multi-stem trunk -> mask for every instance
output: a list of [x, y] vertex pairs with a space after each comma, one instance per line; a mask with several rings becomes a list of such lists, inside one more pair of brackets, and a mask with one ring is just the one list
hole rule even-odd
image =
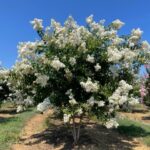
[[72, 126], [72, 130], [74, 142], [75, 146], [77, 144], [80, 137], [80, 133], [81, 121], [81, 117], [79, 123], [76, 123], [75, 116], [73, 116], [72, 121], [73, 121], [72, 124], [73, 122]]

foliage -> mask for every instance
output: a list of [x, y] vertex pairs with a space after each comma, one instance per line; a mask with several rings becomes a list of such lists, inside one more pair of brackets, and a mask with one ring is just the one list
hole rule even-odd
[[11, 98], [11, 94], [12, 92], [10, 88], [10, 83], [8, 82], [9, 76], [9, 70], [3, 69], [5, 68], [0, 67], [0, 105], [4, 100], [9, 99]]
[[144, 98], [144, 103], [148, 106], [150, 106], [150, 65], [146, 65], [146, 69], [148, 74], [147, 77], [145, 84], [146, 94]]
[[[80, 125], [82, 122], [82, 117], [85, 115], [93, 114], [102, 120], [106, 127], [110, 128], [114, 126], [117, 127], [118, 123], [114, 120], [116, 110], [117, 110], [124, 105], [134, 105], [139, 100], [132, 94], [134, 91], [133, 85], [135, 82], [135, 76], [137, 76], [140, 66], [149, 59], [150, 44], [146, 41], [141, 41], [141, 36], [143, 32], [139, 29], [133, 29], [130, 35], [120, 36], [118, 34], [118, 30], [125, 24], [117, 19], [107, 26], [104, 25], [104, 20], [97, 23], [94, 20], [92, 15], [86, 19], [87, 25], [85, 26], [79, 26], [73, 18], [69, 17], [64, 24], [64, 26], [52, 19], [51, 21], [51, 25], [44, 29], [42, 23], [42, 19], [34, 19], [31, 23], [41, 39], [34, 42], [23, 42], [18, 45], [19, 53], [19, 59], [11, 71], [10, 80], [13, 86], [13, 91], [17, 91], [13, 94], [22, 102], [25, 102], [30, 99], [37, 103], [42, 102], [45, 98], [49, 98], [52, 105], [58, 108], [64, 118], [64, 122], [72, 125], [75, 144], [79, 138]], [[79, 118], [79, 122], [75, 121]]]

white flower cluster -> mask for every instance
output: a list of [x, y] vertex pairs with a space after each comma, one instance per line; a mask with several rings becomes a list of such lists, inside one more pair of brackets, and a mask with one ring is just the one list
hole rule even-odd
[[54, 41], [59, 48], [63, 48], [67, 45], [65, 44], [69, 44], [73, 46], [79, 46], [79, 50], [86, 50], [85, 40], [90, 34], [90, 33], [87, 29], [82, 26], [81, 27], [77, 25], [73, 18], [72, 19], [71, 15], [65, 23], [63, 28], [60, 23], [56, 22], [53, 18], [51, 21], [51, 25], [50, 27], [54, 32], [54, 36], [52, 40], [53, 43]]
[[123, 56], [125, 61], [129, 62], [134, 60], [134, 59], [137, 55], [138, 54], [137, 51], [133, 51], [128, 48], [124, 48], [126, 49], [123, 49]]
[[134, 60], [134, 58], [138, 55], [137, 51], [133, 51], [128, 48], [123, 48], [119, 50], [115, 47], [108, 47], [107, 51], [108, 55], [108, 61], [117, 63], [118, 62], [122, 59], [126, 62], [130, 62]]
[[140, 30], [140, 28], [136, 28], [138, 29], [133, 29], [131, 32], [131, 37], [129, 38], [129, 42], [132, 43], [134, 44], [132, 45], [136, 44], [139, 39], [140, 39], [143, 32], [143, 31]]
[[0, 86], [0, 90], [3, 90], [3, 88], [4, 87]]
[[87, 55], [86, 61], [92, 63], [96, 62], [95, 61], [94, 56], [90, 55]]
[[65, 75], [64, 75], [68, 80], [72, 79], [73, 74], [72, 73], [69, 69], [65, 69]]
[[50, 104], [50, 100], [51, 99], [47, 98], [46, 99], [45, 98], [43, 102], [38, 104], [37, 106], [37, 110], [42, 113], [48, 109], [49, 109], [51, 102]]
[[101, 67], [98, 62], [94, 67], [96, 72], [98, 72], [101, 68]]
[[28, 96], [24, 101], [26, 107], [29, 107], [34, 105], [34, 102], [32, 97], [30, 96]]
[[142, 49], [148, 51], [150, 51], [150, 45], [147, 41], [143, 41], [142, 44]]
[[54, 69], [58, 71], [62, 68], [65, 68], [65, 64], [60, 61], [58, 57], [55, 57], [54, 60], [53, 59], [50, 65], [54, 68]]
[[69, 102], [72, 106], [77, 104], [77, 101], [76, 101], [72, 92], [72, 89], [70, 89], [64, 94], [68, 95], [69, 99]]
[[76, 59], [74, 57], [70, 57], [69, 62], [73, 67], [76, 63]]
[[20, 113], [26, 110], [26, 109], [23, 105], [19, 105], [17, 108], [16, 112], [19, 113]]
[[106, 128], [110, 129], [111, 128], [117, 128], [119, 125], [115, 119], [113, 118], [109, 120], [105, 123]]
[[25, 75], [32, 73], [33, 73], [33, 68], [27, 59], [23, 59], [22, 61], [18, 62], [17, 61], [14, 67], [13, 65], [13, 71], [15, 71], [15, 73]]
[[80, 82], [81, 87], [87, 92], [97, 92], [99, 88], [99, 86], [97, 82], [93, 82], [92, 83], [91, 78], [88, 78], [86, 82]]
[[109, 97], [109, 103], [112, 104], [119, 105], [123, 105], [126, 101], [127, 103], [128, 98], [128, 94], [131, 89], [133, 89], [133, 87], [125, 82], [126, 81], [122, 80], [119, 82], [119, 86], [112, 95], [112, 96]]
[[33, 82], [39, 84], [43, 87], [45, 87], [47, 84], [48, 79], [49, 81], [49, 77], [46, 75], [44, 75], [37, 73], [34, 75], [37, 77], [35, 81]]
[[108, 61], [113, 62], [118, 62], [122, 57], [122, 52], [120, 52], [117, 48], [113, 47], [108, 47], [107, 51], [108, 53]]
[[102, 101], [96, 101], [93, 96], [91, 97], [87, 100], [87, 104], [91, 105], [89, 106], [94, 106], [92, 105], [97, 104], [99, 108], [100, 107], [101, 107], [105, 106], [105, 102], [101, 100]]
[[112, 24], [114, 28], [118, 30], [119, 29], [125, 24], [125, 23], [121, 21], [118, 19], [117, 19], [113, 21]]
[[103, 23], [96, 23], [93, 19], [93, 15], [89, 16], [86, 20], [86, 21], [90, 29], [91, 34], [92, 33], [93, 33], [97, 34], [95, 35], [102, 38], [107, 35], [109, 34], [109, 33], [105, 31], [105, 29], [103, 25]]
[[24, 59], [25, 58], [29, 58], [32, 59], [30, 58], [35, 59], [37, 57], [36, 54], [37, 47], [43, 45], [43, 41], [29, 42], [31, 41], [27, 42], [20, 42], [18, 46], [17, 45], [19, 56], [19, 57]]
[[133, 105], [139, 104], [139, 99], [137, 98], [132, 97], [130, 98], [129, 99], [129, 105], [131, 106], [135, 106]]
[[43, 21], [44, 20], [40, 19], [35, 18], [34, 20], [30, 22], [35, 30], [42, 30], [43, 28], [43, 24], [42, 26]]
[[70, 120], [71, 114], [64, 114], [63, 118], [64, 122], [64, 123], [68, 123]]
[[116, 35], [117, 36], [113, 38], [112, 41], [112, 45], [116, 46], [122, 43], [123, 41], [124, 43], [124, 39], [119, 37]]
[[9, 70], [5, 69], [0, 69], [0, 78], [7, 77], [9, 74]]

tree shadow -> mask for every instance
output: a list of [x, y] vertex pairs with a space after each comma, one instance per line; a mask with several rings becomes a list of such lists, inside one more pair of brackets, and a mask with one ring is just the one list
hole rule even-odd
[[141, 118], [143, 119], [142, 120], [150, 121], [150, 116], [145, 116]]
[[144, 114], [149, 112], [149, 110], [141, 109], [136, 109], [132, 110], [132, 113], [144, 113]]
[[[43, 142], [52, 146], [55, 148], [57, 148], [63, 145], [64, 146], [60, 149], [63, 150], [85, 150], [83, 149], [90, 150], [131, 150], [139, 143], [132, 142], [134, 137], [142, 137], [150, 135], [141, 128], [133, 125], [131, 126], [122, 126], [117, 130], [109, 130], [99, 124], [93, 124], [83, 125], [81, 128], [81, 134], [79, 142], [77, 146], [73, 146], [73, 140], [71, 130], [68, 130], [68, 128], [58, 121], [59, 122], [52, 120], [49, 123], [49, 128], [42, 132], [37, 134], [32, 135], [30, 138], [26, 139], [21, 139], [22, 142], [27, 140], [34, 139], [27, 143], [25, 144], [31, 146], [36, 144], [43, 143]], [[126, 131], [131, 132], [130, 136], [124, 134]], [[123, 129], [123, 134], [121, 134], [117, 131], [122, 131]]]
[[12, 115], [17, 114], [16, 111], [16, 109], [7, 109], [3, 110], [0, 110], [0, 114], [8, 114]]
[[0, 124], [4, 124], [8, 122], [16, 121], [17, 119], [17, 117], [0, 117]]
[[149, 132], [145, 130], [141, 127], [139, 127], [134, 125], [126, 126], [123, 125], [119, 126], [117, 130], [118, 130], [119, 133], [130, 137], [135, 137], [133, 138], [138, 137], [143, 137], [150, 136], [150, 132]]

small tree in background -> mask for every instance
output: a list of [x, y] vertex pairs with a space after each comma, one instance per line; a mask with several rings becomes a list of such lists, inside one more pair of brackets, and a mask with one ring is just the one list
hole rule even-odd
[[9, 87], [9, 85], [10, 85], [8, 81], [9, 75], [9, 70], [4, 69], [1, 65], [0, 68], [0, 104], [5, 100], [9, 99], [7, 98], [11, 96], [11, 91]]
[[145, 88], [146, 93], [144, 97], [144, 103], [148, 106], [150, 106], [150, 65], [145, 65], [148, 75], [147, 73], [146, 77]]

